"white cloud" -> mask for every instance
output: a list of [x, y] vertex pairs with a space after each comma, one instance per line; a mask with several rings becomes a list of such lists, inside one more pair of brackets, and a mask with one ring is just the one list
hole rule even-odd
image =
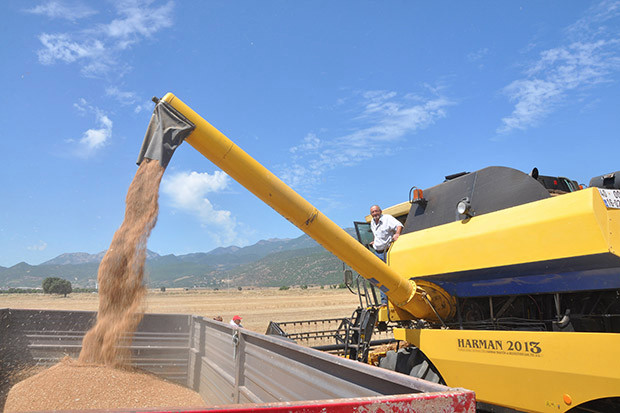
[[51, 34], [43, 33], [38, 37], [44, 47], [37, 52], [40, 62], [45, 65], [49, 65], [58, 60], [68, 63], [74, 62], [77, 60], [86, 58], [91, 59], [102, 55], [105, 51], [105, 47], [101, 41], [94, 39], [87, 39], [81, 42], [73, 41], [69, 35], [65, 34]]
[[80, 98], [78, 102], [73, 105], [81, 114], [85, 114], [89, 109], [89, 107], [88, 103], [84, 98]]
[[43, 241], [39, 241], [38, 243], [30, 246], [27, 246], [27, 249], [33, 251], [42, 251], [46, 249], [48, 245], [47, 243]]
[[467, 60], [471, 62], [476, 62], [482, 59], [489, 53], [489, 49], [487, 48], [482, 48], [468, 54], [467, 56]]
[[154, 104], [152, 100], [148, 100], [141, 104], [136, 105], [134, 109], [134, 113], [140, 113], [143, 111], [152, 111], [154, 107]]
[[77, 141], [77, 145], [75, 145], [76, 140], [72, 139], [66, 141], [75, 146], [73, 151], [74, 155], [84, 158], [88, 158], [94, 155], [103, 147], [108, 143], [112, 135], [113, 122], [104, 112], [99, 109], [88, 104], [86, 100], [82, 98], [79, 102], [74, 103], [74, 107], [82, 114], [93, 113], [95, 115], [98, 128], [89, 129], [83, 133], [82, 137]]
[[90, 152], [97, 149], [104, 145], [109, 136], [109, 131], [105, 129], [88, 129], [84, 134], [83, 138], [79, 142]]
[[[136, 0], [115, 3], [118, 17], [109, 22], [90, 26], [86, 29], [68, 33], [43, 33], [38, 36], [43, 48], [37, 51], [40, 63], [50, 65], [59, 62], [79, 64], [83, 75], [88, 76], [100, 76], [111, 72], [120, 73], [129, 70], [127, 64], [123, 63], [119, 56], [124, 51], [146, 38], [150, 38], [159, 31], [172, 26], [172, 17], [173, 3], [169, 2], [159, 6], [153, 6], [151, 0]], [[31, 13], [51, 15], [59, 13], [62, 3], [52, 2], [30, 10]], [[88, 12], [94, 14], [90, 9], [74, 8], [70, 10], [82, 10], [82, 15]], [[68, 11], [68, 15], [81, 16], [77, 11], [72, 14]]]
[[323, 172], [317, 168], [318, 164], [314, 161], [312, 165], [304, 166], [295, 161], [292, 165], [288, 165], [284, 167], [279, 177], [290, 186], [293, 187], [311, 186], [319, 184]]
[[77, 153], [83, 157], [89, 157], [95, 154], [96, 151], [106, 145], [112, 134], [112, 121], [105, 115], [101, 113], [97, 113], [97, 122], [100, 127], [99, 129], [90, 129], [85, 132], [79, 142], [80, 146]]
[[142, 37], [148, 37], [160, 30], [172, 26], [171, 16], [173, 7], [173, 3], [169, 2], [162, 6], [157, 8], [151, 8], [147, 6], [152, 2], [133, 1], [120, 4], [118, 7], [118, 12], [123, 18], [116, 19], [107, 25], [102, 26], [102, 32], [106, 34], [111, 38], [117, 39], [119, 47], [123, 50], [138, 41]]
[[114, 98], [123, 105], [131, 105], [135, 103], [138, 99], [135, 92], [125, 91], [121, 91], [118, 87], [113, 86], [106, 88], [106, 95]]
[[514, 109], [510, 115], [502, 119], [502, 125], [497, 129], [497, 133], [507, 133], [515, 129], [523, 130], [536, 125], [545, 117], [567, 101], [574, 93], [583, 91], [595, 85], [611, 81], [610, 74], [620, 68], [620, 43], [617, 30], [609, 33], [603, 23], [620, 16], [620, 2], [605, 1], [591, 8], [584, 17], [567, 29], [567, 34], [575, 40], [569, 44], [542, 51], [534, 61], [523, 72], [524, 77], [512, 82], [502, 90], [514, 104]]
[[397, 93], [389, 91], [369, 91], [361, 94], [362, 99], [359, 103], [359, 113], [351, 120], [358, 124], [350, 133], [331, 139], [319, 138], [313, 133], [309, 133], [300, 144], [291, 148], [293, 163], [282, 168], [280, 175], [288, 184], [295, 187], [316, 185], [325, 172], [339, 167], [356, 165], [368, 159], [389, 154], [394, 143], [398, 142], [405, 137], [429, 126], [446, 115], [446, 108], [453, 104], [449, 99], [437, 95], [427, 98], [411, 95], [400, 98]]
[[525, 129], [529, 126], [535, 124], [544, 116], [551, 111], [553, 103], [558, 100], [562, 93], [562, 86], [554, 82], [535, 79], [531, 80], [523, 80], [515, 81], [503, 90], [509, 97], [511, 101], [515, 101], [515, 107], [511, 115], [502, 119], [503, 125], [497, 132], [508, 132], [514, 129]]
[[321, 144], [320, 138], [319, 140], [314, 133], [309, 133], [303, 140], [301, 144], [297, 146], [292, 147], [288, 150], [292, 153], [295, 153], [299, 151], [303, 151], [314, 150], [318, 149]]
[[512, 114], [502, 119], [502, 125], [497, 131], [501, 133], [505, 133], [515, 129], [525, 129], [536, 124], [565, 100], [572, 91], [608, 81], [608, 76], [613, 70], [617, 70], [620, 61], [611, 51], [619, 45], [616, 41], [608, 41], [600, 40], [593, 43], [574, 43], [566, 47], [546, 50], [540, 54], [540, 58], [526, 71], [527, 78], [514, 81], [504, 88], [504, 92], [515, 105]]
[[73, 21], [91, 16], [97, 14], [96, 11], [83, 4], [75, 2], [67, 2], [54, 0], [45, 2], [33, 8], [25, 10], [26, 12], [39, 15], [44, 15], [50, 18], [54, 19], [58, 18]]
[[236, 229], [236, 221], [230, 211], [216, 209], [207, 197], [210, 194], [220, 192], [227, 189], [231, 179], [223, 172], [217, 171], [212, 174], [193, 172], [180, 172], [164, 177], [161, 186], [162, 193], [169, 197], [173, 208], [196, 217], [218, 244], [223, 245], [239, 241]]
[[609, 29], [605, 25], [605, 23], [620, 16], [620, 1], [616, 0], [605, 0], [591, 6], [586, 12], [583, 17], [573, 24], [569, 26], [566, 30], [567, 35], [575, 39], [583, 41], [584, 39], [591, 40], [601, 36], [605, 36]]

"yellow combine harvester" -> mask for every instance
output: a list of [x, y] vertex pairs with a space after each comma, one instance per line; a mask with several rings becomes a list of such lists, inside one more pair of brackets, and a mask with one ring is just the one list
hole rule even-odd
[[[380, 365], [419, 377], [475, 390], [481, 410], [559, 412], [577, 408], [587, 411], [620, 411], [620, 207], [618, 183], [611, 179], [613, 189], [590, 188], [555, 196], [558, 192], [545, 183], [548, 177], [533, 177], [509, 168], [493, 167], [451, 177], [443, 183], [419, 193], [405, 203], [391, 209], [404, 225], [403, 233], [387, 253], [387, 266], [364, 245], [368, 243], [368, 228], [357, 222], [359, 243], [172, 94], [168, 94], [158, 102], [151, 125], [160, 125], [162, 153], [173, 150], [184, 140], [245, 187], [387, 294], [391, 302], [388, 308], [371, 307], [362, 310], [373, 324], [394, 323], [394, 337], [412, 345], [382, 359]], [[158, 160], [152, 138], [148, 131], [142, 155]], [[611, 177], [600, 177], [601, 187], [608, 186]], [[568, 181], [569, 191], [576, 188]]]
[[[395, 365], [398, 358], [408, 361], [412, 370], [425, 361], [430, 362], [424, 378], [440, 377], [442, 382], [474, 389], [480, 402], [529, 411], [565, 411], [581, 405], [584, 411], [620, 411], [620, 301], [619, 297], [620, 279], [620, 191], [592, 187], [552, 197], [542, 183], [523, 173], [507, 168], [491, 167], [450, 180], [424, 191], [426, 202], [410, 203], [408, 212], [399, 214], [400, 205], [391, 209], [405, 224], [403, 234], [388, 252], [389, 266], [419, 283], [434, 283], [454, 298], [449, 316], [408, 324], [410, 316], [393, 307], [379, 312], [379, 321], [392, 320], [413, 328], [396, 328], [393, 336], [414, 345], [422, 354], [410, 350], [390, 355], [394, 360], [381, 360], [384, 365]], [[457, 203], [469, 198], [469, 216], [456, 213]], [[358, 232], [364, 233], [364, 226], [358, 224]]]

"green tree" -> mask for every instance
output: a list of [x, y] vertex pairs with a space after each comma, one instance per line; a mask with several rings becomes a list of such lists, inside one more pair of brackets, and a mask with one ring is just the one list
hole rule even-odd
[[43, 287], [44, 293], [55, 294], [61, 294], [65, 296], [72, 292], [72, 286], [70, 281], [66, 280], [56, 277], [47, 277], [43, 282]]
[[63, 279], [56, 277], [48, 277], [43, 280], [42, 284], [43, 292], [49, 294], [51, 293], [50, 288], [54, 283]]

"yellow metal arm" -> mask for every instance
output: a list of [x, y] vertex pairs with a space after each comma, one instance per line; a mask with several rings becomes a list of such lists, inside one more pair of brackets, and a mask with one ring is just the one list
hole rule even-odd
[[[378, 285], [384, 289], [391, 301], [417, 318], [434, 320], [436, 316], [425, 300], [416, 293], [416, 284], [393, 270], [283, 182], [172, 94], [168, 92], [162, 100], [166, 101], [195, 125], [195, 129], [185, 140], [230, 176], [327, 249], [367, 279], [377, 281]], [[442, 318], [448, 317], [453, 311], [452, 306], [446, 304], [444, 294], [438, 294], [431, 288], [427, 292]]]

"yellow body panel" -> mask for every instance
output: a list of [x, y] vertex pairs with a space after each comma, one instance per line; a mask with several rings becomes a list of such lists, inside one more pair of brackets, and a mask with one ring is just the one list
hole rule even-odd
[[[475, 390], [478, 401], [538, 412], [563, 412], [587, 401], [609, 397], [620, 397], [620, 334], [592, 333], [497, 331], [447, 330], [417, 330], [395, 329], [395, 338], [407, 341], [419, 347], [433, 363], [449, 386], [457, 386]], [[565, 399], [570, 400], [570, 404], [565, 403]]]
[[398, 272], [413, 277], [487, 268], [610, 252], [617, 253], [620, 242], [620, 210], [606, 208], [596, 187], [583, 190], [514, 207], [439, 226], [402, 235], [389, 251], [389, 265]]

